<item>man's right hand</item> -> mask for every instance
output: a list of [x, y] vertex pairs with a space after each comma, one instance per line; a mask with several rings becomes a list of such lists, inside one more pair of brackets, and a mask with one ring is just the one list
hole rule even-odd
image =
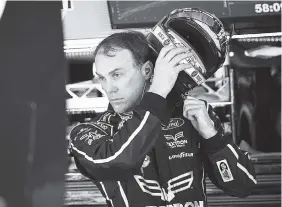
[[186, 58], [188, 58], [192, 56], [191, 52], [188, 48], [182, 47], [168, 46], [164, 46], [166, 47], [163, 47], [159, 54], [158, 58], [157, 58], [154, 70], [154, 75], [151, 86], [148, 92], [152, 92], [157, 94], [165, 98], [172, 89], [174, 86], [178, 76], [179, 72], [185, 69], [191, 68], [193, 66], [190, 64], [179, 64], [180, 61]]

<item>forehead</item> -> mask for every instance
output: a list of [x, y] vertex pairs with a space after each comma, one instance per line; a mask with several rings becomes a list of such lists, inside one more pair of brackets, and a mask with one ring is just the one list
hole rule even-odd
[[117, 68], [127, 69], [128, 68], [132, 68], [134, 65], [134, 60], [131, 52], [127, 49], [118, 49], [120, 50], [113, 51], [109, 51], [108, 55], [106, 55], [102, 53], [99, 52], [96, 56], [95, 58], [95, 62], [96, 72], [102, 75], [104, 74], [104, 75], [109, 73]]

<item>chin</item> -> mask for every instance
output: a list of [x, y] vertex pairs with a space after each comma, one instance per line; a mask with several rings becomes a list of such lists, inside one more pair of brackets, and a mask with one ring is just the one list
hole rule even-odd
[[119, 109], [114, 108], [114, 111], [117, 113], [123, 113], [127, 111], [120, 109]]
[[112, 105], [113, 108], [116, 113], [123, 113], [128, 111], [128, 107], [124, 106], [120, 106]]

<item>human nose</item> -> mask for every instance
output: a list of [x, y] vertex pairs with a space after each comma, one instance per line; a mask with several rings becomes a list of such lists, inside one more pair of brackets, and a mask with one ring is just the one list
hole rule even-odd
[[111, 81], [107, 80], [108, 81], [104, 81], [104, 83], [102, 85], [103, 88], [107, 94], [111, 93], [119, 91], [118, 90], [118, 88], [114, 82], [115, 81]]

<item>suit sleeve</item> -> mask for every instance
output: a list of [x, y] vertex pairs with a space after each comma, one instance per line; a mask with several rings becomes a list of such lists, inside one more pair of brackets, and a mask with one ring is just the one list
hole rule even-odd
[[218, 117], [216, 115], [213, 111], [211, 106], [209, 112], [210, 117], [213, 121], [218, 132], [215, 136], [209, 139], [201, 139], [201, 150], [203, 153], [204, 163], [204, 167], [210, 179], [215, 185], [221, 189], [226, 193], [232, 196], [239, 197], [246, 197], [250, 194], [252, 189], [257, 182], [256, 180], [255, 171], [251, 160], [247, 152], [241, 151], [233, 142], [231, 136], [225, 134]]
[[166, 100], [157, 94], [147, 92], [144, 96], [139, 106], [133, 112], [132, 117], [123, 123], [123, 125], [114, 135], [108, 134], [99, 127], [95, 122], [91, 123], [83, 123], [75, 127], [71, 132], [70, 138], [71, 142], [71, 150], [78, 168], [83, 174], [97, 181], [117, 179], [116, 180], [125, 179], [137, 169], [141, 167], [142, 162], [145, 156], [152, 148], [161, 131], [161, 121], [165, 119], [166, 109]]

